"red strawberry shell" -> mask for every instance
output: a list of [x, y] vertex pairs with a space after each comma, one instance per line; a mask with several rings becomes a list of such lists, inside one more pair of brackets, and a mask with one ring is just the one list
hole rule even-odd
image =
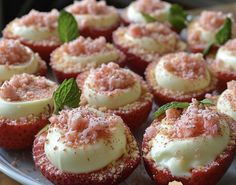
[[126, 128], [127, 142], [127, 154], [123, 155], [123, 156], [113, 163], [99, 170], [87, 173], [82, 173], [80, 174], [63, 172], [58, 169], [54, 166], [52, 164], [47, 158], [44, 149], [44, 145], [46, 141], [46, 137], [47, 133], [45, 132], [35, 138], [33, 149], [33, 156], [35, 163], [36, 167], [38, 167], [42, 174], [54, 184], [57, 185], [114, 185], [118, 184], [126, 179], [133, 171], [137, 167], [140, 162], [140, 156], [138, 147], [134, 137], [133, 137], [128, 128]]

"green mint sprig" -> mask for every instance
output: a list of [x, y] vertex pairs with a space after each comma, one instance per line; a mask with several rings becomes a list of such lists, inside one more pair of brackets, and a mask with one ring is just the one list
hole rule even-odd
[[231, 40], [232, 34], [232, 22], [230, 18], [226, 18], [223, 25], [216, 34], [213, 42], [209, 43], [208, 45], [203, 52], [204, 56], [206, 56], [211, 50], [214, 45], [222, 45], [226, 43], [230, 38]]
[[64, 80], [63, 82], [54, 93], [53, 95], [54, 103], [54, 113], [56, 113], [57, 115], [58, 112], [66, 107], [75, 108], [79, 106], [80, 100], [81, 92], [74, 78], [70, 78], [72, 79]]
[[[170, 102], [172, 103], [168, 103], [162, 106], [155, 112], [154, 113], [154, 118], [158, 118], [160, 116], [165, 113], [166, 110], [171, 109], [184, 109], [186, 108], [191, 104], [187, 102]], [[215, 104], [209, 99], [204, 99], [200, 101], [199, 102], [199, 103], [204, 105], [205, 106], [211, 106]]]
[[75, 39], [79, 36], [79, 28], [77, 22], [72, 14], [64, 10], [63, 9], [60, 13], [58, 20], [58, 27], [57, 29], [61, 42], [67, 42], [71, 41]]

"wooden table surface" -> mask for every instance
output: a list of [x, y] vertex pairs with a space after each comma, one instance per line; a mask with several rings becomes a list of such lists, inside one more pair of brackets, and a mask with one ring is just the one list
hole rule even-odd
[[[236, 3], [231, 3], [229, 4], [224, 4], [226, 5], [222, 4], [221, 6], [218, 6], [207, 8], [208, 9], [220, 10], [227, 13], [228, 12], [232, 12], [236, 18]], [[0, 172], [0, 185], [21, 185], [4, 174]], [[201, 9], [197, 9], [192, 11], [191, 12], [191, 13], [196, 14], [200, 13], [203, 10]], [[171, 183], [169, 184], [171, 185], [181, 185], [181, 183], [175, 182]]]

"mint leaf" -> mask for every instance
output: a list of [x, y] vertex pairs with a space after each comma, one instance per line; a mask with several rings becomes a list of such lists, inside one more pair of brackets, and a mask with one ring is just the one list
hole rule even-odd
[[154, 118], [158, 118], [160, 115], [164, 114], [166, 110], [173, 108], [179, 108], [183, 109], [188, 107], [189, 105], [189, 103], [187, 102], [170, 102], [172, 103], [168, 103], [162, 106], [155, 112], [154, 113]]
[[149, 23], [156, 22], [156, 18], [147, 13], [143, 12], [141, 12], [142, 15], [146, 22]]
[[226, 18], [223, 25], [217, 33], [216, 32], [215, 39], [215, 43], [221, 45], [225, 44], [232, 36], [232, 22], [230, 18]]
[[81, 93], [80, 89], [79, 89], [75, 80], [76, 79], [70, 78], [72, 79], [64, 80], [63, 82], [54, 93], [53, 95], [55, 107], [54, 113], [58, 113], [60, 110], [64, 109], [65, 105], [67, 107], [74, 108], [79, 106]]
[[215, 105], [210, 99], [204, 99], [199, 102], [202, 104], [208, 106]]
[[63, 42], [67, 42], [71, 41], [75, 39], [79, 36], [79, 30], [77, 22], [74, 17], [71, 13], [67, 12], [64, 10], [62, 10], [58, 19], [58, 31], [59, 37], [62, 43]]
[[214, 42], [209, 44], [208, 44], [206, 48], [204, 49], [203, 54], [205, 56], [209, 54], [214, 44]]
[[179, 30], [181, 30], [187, 26], [187, 21], [188, 23], [187, 17], [188, 15], [181, 6], [176, 4], [172, 4], [170, 8], [170, 11], [168, 16], [168, 20], [173, 27]]
[[226, 18], [223, 25], [218, 31], [215, 36], [214, 41], [212, 43], [208, 44], [208, 46], [204, 49], [203, 54], [205, 56], [210, 53], [211, 48], [215, 45], [222, 45], [226, 43], [230, 38], [231, 40], [232, 34], [232, 22], [230, 18]]

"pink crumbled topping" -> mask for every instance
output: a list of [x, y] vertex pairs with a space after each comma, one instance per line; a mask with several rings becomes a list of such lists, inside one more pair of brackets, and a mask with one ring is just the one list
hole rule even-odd
[[236, 81], [234, 80], [227, 82], [227, 87], [230, 91], [231, 89], [236, 96]]
[[107, 45], [105, 37], [101, 37], [94, 39], [94, 40], [89, 37], [90, 38], [85, 38], [81, 36], [79, 38], [71, 42], [67, 43], [62, 46], [65, 52], [69, 54], [74, 56], [83, 55], [90, 55], [94, 53], [102, 52], [108, 49], [106, 46]]
[[176, 116], [175, 112], [174, 115], [176, 121], [171, 123], [174, 123], [174, 132], [172, 136], [172, 137], [177, 138], [183, 138], [196, 137], [201, 135], [206, 136], [214, 136], [219, 134], [221, 129], [220, 126], [220, 118], [218, 113], [214, 110], [212, 110], [206, 107], [205, 108], [201, 105], [199, 105], [198, 101], [194, 99], [190, 105], [187, 109], [183, 111], [182, 115], [181, 115], [177, 117]]
[[165, 8], [166, 4], [166, 2], [158, 0], [138, 0], [136, 3], [136, 7], [138, 11], [143, 12], [152, 13], [154, 11], [159, 10]]
[[40, 12], [36, 10], [31, 10], [28, 14], [24, 16], [19, 20], [19, 24], [21, 24], [27, 26], [45, 27], [51, 29], [55, 29], [57, 26], [57, 21], [59, 14], [60, 13], [56, 10], [54, 9], [50, 12]]
[[26, 48], [27, 47], [23, 45], [18, 41], [16, 40], [2, 39], [0, 41], [0, 64], [5, 65], [14, 65], [21, 64], [26, 62], [30, 59], [31, 55], [28, 52]]
[[209, 11], [203, 11], [200, 16], [199, 21], [200, 25], [204, 28], [208, 30], [212, 30], [213, 31], [219, 28], [223, 25], [225, 18], [230, 16], [232, 15], [228, 14], [226, 15], [221, 12]]
[[202, 54], [189, 54], [185, 52], [178, 52], [180, 53], [175, 53], [166, 55], [161, 59], [165, 61], [164, 64], [165, 69], [174, 74], [182, 78], [189, 79], [191, 79], [204, 78], [206, 74], [206, 62], [205, 62], [203, 57]]
[[9, 81], [5, 81], [0, 88], [0, 97], [8, 101], [31, 101], [51, 97], [57, 86], [55, 83], [49, 83], [48, 80], [47, 81], [45, 77], [38, 77], [33, 75], [27, 74], [23, 73], [25, 74], [14, 75]]
[[100, 115], [94, 111], [92, 111], [88, 109], [83, 107], [80, 107], [75, 109], [69, 110], [62, 110], [59, 115], [53, 115], [49, 120], [52, 124], [52, 125], [61, 129], [65, 132], [61, 139], [68, 145], [72, 147], [75, 147], [82, 144], [89, 144], [94, 143], [98, 140], [100, 139], [104, 139], [109, 140], [111, 136], [112, 132], [112, 131], [117, 124], [118, 123], [122, 122], [120, 117], [114, 115], [110, 115], [106, 114]]
[[129, 72], [125, 69], [119, 67], [119, 65], [111, 62], [111, 63], [106, 64], [102, 64], [102, 66], [101, 67], [96, 69], [91, 72], [93, 76], [93, 81], [91, 85], [92, 86], [99, 91], [113, 91], [119, 89], [125, 89], [134, 85], [136, 81], [135, 77]]
[[162, 38], [164, 41], [164, 38], [170, 35], [177, 37], [176, 33], [171, 30], [168, 26], [160, 23], [155, 23], [153, 24], [132, 24], [128, 27], [128, 31], [127, 31], [130, 36], [138, 38], [145, 37], [151, 37], [155, 39]]
[[69, 6], [67, 9], [68, 11], [74, 14], [79, 14], [77, 15], [83, 14], [98, 15], [107, 14], [111, 8], [110, 6], [107, 6], [105, 1], [99, 1], [99, 2], [95, 0], [83, 0], [81, 1], [75, 1], [73, 5]]

